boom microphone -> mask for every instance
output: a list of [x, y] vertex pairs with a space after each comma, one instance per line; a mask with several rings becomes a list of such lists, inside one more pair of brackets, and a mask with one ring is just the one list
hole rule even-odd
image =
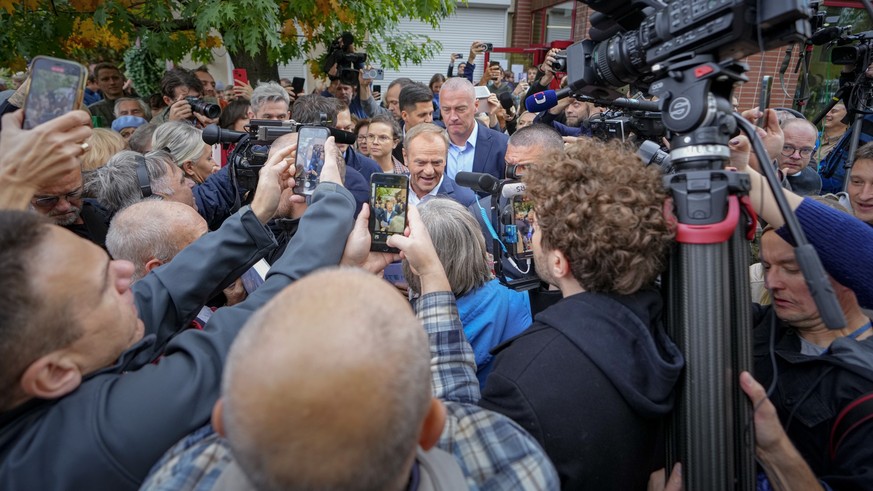
[[530, 112], [541, 112], [549, 109], [555, 106], [559, 100], [568, 97], [571, 93], [571, 88], [564, 88], [557, 91], [552, 90], [548, 90], [536, 93], [528, 97], [525, 102], [526, 109]]
[[498, 179], [487, 173], [481, 173], [461, 171], [455, 175], [455, 181], [458, 185], [469, 188], [477, 192], [483, 193], [492, 194], [496, 191], [499, 184]]
[[842, 31], [839, 27], [831, 26], [819, 30], [810, 36], [810, 41], [813, 45], [820, 46], [828, 43], [840, 37]]

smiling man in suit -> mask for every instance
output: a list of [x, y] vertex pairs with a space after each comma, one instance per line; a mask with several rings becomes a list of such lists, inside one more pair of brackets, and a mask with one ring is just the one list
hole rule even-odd
[[479, 107], [473, 85], [466, 78], [457, 77], [446, 80], [440, 91], [440, 109], [450, 141], [446, 170], [447, 176], [453, 178], [460, 171], [488, 173], [500, 179], [504, 178], [505, 174], [504, 158], [508, 139], [506, 135], [476, 122], [475, 117]]

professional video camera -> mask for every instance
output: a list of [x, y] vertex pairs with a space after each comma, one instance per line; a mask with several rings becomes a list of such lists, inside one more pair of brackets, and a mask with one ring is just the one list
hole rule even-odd
[[593, 116], [588, 120], [589, 128], [593, 136], [604, 140], [616, 138], [626, 141], [633, 136], [633, 141], [648, 140], [659, 142], [667, 133], [662, 121], [660, 112], [646, 111], [627, 111], [609, 110]]
[[223, 129], [215, 125], [208, 125], [203, 131], [203, 141], [210, 145], [218, 143], [229, 144], [234, 144], [233, 150], [228, 157], [228, 164], [231, 168], [232, 177], [237, 186], [243, 190], [254, 190], [257, 186], [260, 170], [266, 162], [272, 142], [282, 135], [297, 132], [302, 126], [324, 126], [329, 128], [331, 134], [338, 144], [353, 144], [356, 140], [355, 134], [328, 126], [327, 115], [321, 114], [321, 124], [305, 124], [296, 122], [292, 120], [283, 121], [273, 120], [252, 120], [245, 128], [246, 132], [240, 132]]
[[525, 186], [521, 181], [520, 166], [507, 165], [506, 172], [507, 179], [500, 180], [487, 173], [460, 172], [454, 177], [457, 184], [491, 196], [490, 212], [481, 206], [479, 211], [482, 219], [491, 233], [493, 244], [494, 268], [495, 275], [502, 284], [518, 291], [525, 291], [539, 286], [541, 282], [533, 266], [531, 242], [534, 230], [531, 218], [533, 203], [525, 196]]
[[[569, 87], [576, 93], [603, 99], [622, 97], [616, 89], [630, 83], [653, 83], [669, 65], [664, 63], [674, 57], [691, 56], [698, 53], [714, 53], [719, 61], [738, 60], [760, 51], [776, 48], [810, 34], [806, 19], [811, 15], [806, 0], [725, 0], [717, 2], [702, 0], [682, 0], [670, 2], [666, 7], [655, 1], [610, 2], [592, 0], [583, 2], [602, 12], [606, 16], [592, 16], [592, 38], [573, 44], [567, 49], [569, 61], [568, 67]], [[624, 11], [618, 18], [604, 17]], [[611, 35], [617, 30], [623, 28], [627, 31]]]
[[323, 73], [328, 73], [335, 64], [338, 70], [336, 75], [343, 84], [350, 85], [356, 85], [358, 82], [359, 71], [364, 68], [367, 58], [367, 54], [353, 52], [355, 38], [350, 32], [344, 32], [341, 36], [333, 41], [329, 47], [322, 66]]

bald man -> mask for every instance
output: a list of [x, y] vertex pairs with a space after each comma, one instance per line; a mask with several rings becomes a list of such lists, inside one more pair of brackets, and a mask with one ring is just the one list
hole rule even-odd
[[[207, 428], [190, 436], [169, 452], [141, 489], [338, 489], [349, 490], [558, 489], [557, 474], [533, 439], [507, 418], [474, 406], [479, 397], [472, 351], [464, 336], [449, 284], [426, 230], [412, 206], [409, 212], [410, 236], [388, 240], [402, 251], [420, 276], [422, 296], [416, 304], [418, 317], [391, 285], [364, 272], [346, 269], [320, 272], [297, 282], [277, 296], [247, 323], [231, 350], [223, 382], [224, 396], [214, 407], [213, 424], [218, 434]], [[366, 237], [365, 257], [370, 246], [363, 212], [346, 246], [343, 263], [355, 247], [355, 237]], [[347, 290], [342, 303], [324, 292]]]
[[806, 119], [796, 118], [786, 120], [782, 125], [784, 136], [784, 144], [779, 160], [779, 168], [784, 174], [787, 181], [794, 192], [803, 196], [812, 195], [818, 195], [822, 187], [822, 180], [814, 168], [809, 166], [816, 144], [818, 133], [816, 127]]

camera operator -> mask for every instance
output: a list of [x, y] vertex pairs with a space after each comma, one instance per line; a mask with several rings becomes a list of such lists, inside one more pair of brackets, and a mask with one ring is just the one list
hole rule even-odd
[[[591, 136], [591, 130], [583, 125], [589, 117], [591, 107], [588, 103], [580, 101], [572, 97], [567, 97], [558, 101], [557, 105], [544, 112], [540, 113], [534, 120], [535, 123], [542, 123], [550, 126], [563, 136], [575, 137], [586, 136]], [[564, 115], [566, 125], [558, 121], [561, 115]]]
[[[848, 158], [849, 146], [854, 130], [850, 127], [845, 132], [837, 145], [830, 152], [820, 164], [818, 171], [822, 179], [822, 193], [837, 193], [842, 191], [845, 179], [846, 171], [845, 165]], [[857, 117], [864, 117], [859, 138], [859, 147], [873, 140], [873, 115], [861, 113]], [[841, 87], [853, 81], [855, 76], [855, 65], [846, 65], [841, 73], [839, 81]], [[861, 83], [865, 86], [854, 89], [869, 91], [873, 81], [873, 63], [865, 71]], [[854, 108], [848, 107], [851, 111]]]
[[162, 98], [167, 107], [152, 119], [152, 124], [160, 124], [170, 121], [183, 121], [201, 128], [211, 124], [218, 124], [218, 116], [211, 118], [194, 110], [191, 98], [199, 100], [203, 92], [203, 85], [193, 72], [183, 68], [174, 68], [165, 72], [161, 80], [161, 90]]

